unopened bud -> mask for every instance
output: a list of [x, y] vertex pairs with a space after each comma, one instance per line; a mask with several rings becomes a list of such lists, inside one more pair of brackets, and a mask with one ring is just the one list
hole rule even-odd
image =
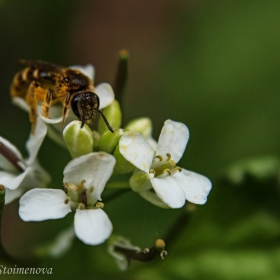
[[69, 151], [72, 157], [75, 158], [89, 153], [92, 152], [93, 148], [93, 138], [91, 129], [85, 124], [84, 125], [82, 129], [81, 126], [81, 122], [79, 121], [73, 121], [67, 125], [64, 130], [63, 133], [64, 140]]
[[152, 173], [147, 174], [145, 173], [137, 173], [139, 174], [135, 174], [130, 178], [129, 182], [131, 187], [133, 191], [138, 192], [146, 191], [152, 188], [152, 186], [150, 182], [150, 179], [154, 177], [154, 174]]
[[144, 138], [148, 138], [151, 137], [152, 131], [152, 123], [150, 119], [148, 118], [140, 118], [133, 120], [128, 123], [125, 128], [129, 129], [132, 131], [140, 133]]
[[114, 151], [119, 142], [120, 139], [124, 132], [123, 129], [118, 129], [113, 132], [115, 133], [111, 133], [111, 131], [106, 131], [102, 136], [99, 143], [100, 150], [108, 153], [113, 154]]
[[[114, 100], [111, 104], [102, 110], [102, 111], [106, 118], [109, 123], [114, 130], [120, 127], [121, 123], [122, 114], [121, 111], [118, 101]], [[100, 118], [98, 124], [98, 131], [100, 135], [102, 135], [109, 130], [106, 124], [102, 118]]]

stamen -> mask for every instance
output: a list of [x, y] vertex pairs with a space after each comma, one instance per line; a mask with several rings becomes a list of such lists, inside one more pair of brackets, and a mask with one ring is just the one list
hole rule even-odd
[[171, 159], [171, 155], [172, 154], [168, 153], [165, 155], [167, 156], [167, 160], [165, 161], [169, 161]]
[[155, 172], [156, 173], [154, 169], [150, 169], [149, 172], [150, 174], [154, 174], [155, 176]]
[[86, 208], [84, 204], [83, 203], [79, 203], [78, 208], [80, 210], [84, 210]]
[[171, 175], [172, 174], [170, 169], [164, 169], [163, 173], [168, 173], [170, 177]]
[[97, 202], [95, 206], [96, 208], [100, 208], [103, 209], [104, 207], [104, 203], [100, 202]]
[[178, 166], [176, 166], [175, 169], [177, 171], [182, 172], [182, 168]]
[[164, 158], [160, 155], [158, 155], [154, 158], [158, 158], [161, 162], [163, 159]]
[[67, 197], [64, 202], [66, 204], [68, 204], [69, 200]]
[[82, 180], [77, 186], [77, 189], [80, 190], [84, 190], [85, 188], [85, 186], [84, 186], [86, 182], [86, 180]]
[[176, 166], [176, 162], [174, 160], [170, 159], [168, 162], [171, 166], [172, 167]]

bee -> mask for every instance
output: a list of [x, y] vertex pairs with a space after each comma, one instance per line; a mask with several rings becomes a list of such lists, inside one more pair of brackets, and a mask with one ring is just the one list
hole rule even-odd
[[93, 120], [96, 112], [100, 113], [110, 131], [115, 132], [100, 109], [99, 108], [100, 101], [98, 96], [94, 91], [93, 81], [79, 70], [58, 66], [54, 64], [46, 62], [34, 60], [20, 60], [19, 63], [27, 67], [16, 74], [11, 85], [10, 89], [12, 97], [19, 97], [25, 100], [30, 107], [30, 121], [32, 125], [32, 131], [34, 132], [36, 127], [37, 113], [37, 104], [42, 101], [43, 116], [50, 119], [49, 111], [52, 104], [57, 103], [62, 103], [62, 126], [64, 126], [65, 121], [70, 105], [74, 114], [76, 115], [81, 122], [81, 129], [86, 124], [90, 124]]

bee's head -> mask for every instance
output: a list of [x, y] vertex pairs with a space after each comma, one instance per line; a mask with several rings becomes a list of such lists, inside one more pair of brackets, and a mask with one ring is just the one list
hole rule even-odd
[[79, 119], [82, 123], [81, 128], [83, 127], [85, 123], [90, 124], [94, 118], [95, 116], [95, 111], [99, 111], [99, 99], [98, 95], [92, 92], [88, 91], [84, 91], [76, 94], [73, 98], [71, 102], [71, 106], [74, 113]]
[[99, 99], [98, 95], [93, 92], [89, 91], [81, 91], [83, 92], [78, 92], [73, 98], [71, 102], [71, 106], [74, 113], [79, 119], [82, 123], [81, 128], [86, 124], [90, 124], [93, 120], [95, 116], [95, 111], [99, 112], [103, 118], [108, 128], [111, 132], [115, 132], [114, 131], [103, 114], [99, 109], [100, 102]]

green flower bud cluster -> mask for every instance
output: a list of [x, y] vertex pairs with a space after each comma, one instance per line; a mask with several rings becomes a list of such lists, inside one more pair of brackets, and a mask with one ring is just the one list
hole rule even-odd
[[118, 101], [115, 100], [102, 111], [104, 115], [114, 130], [114, 133], [109, 131], [104, 121], [100, 118], [97, 131], [93, 131], [86, 124], [81, 128], [81, 121], [73, 121], [66, 126], [63, 132], [64, 141], [72, 157], [74, 158], [96, 151], [103, 151], [113, 155], [116, 159], [115, 172], [118, 174], [123, 174], [132, 172], [135, 167], [128, 161], [124, 158], [119, 149], [119, 142], [122, 136], [130, 131], [140, 132], [145, 137], [149, 138], [152, 130], [151, 120], [147, 118], [142, 118], [131, 121], [124, 129], [120, 128], [121, 124], [122, 113]]

